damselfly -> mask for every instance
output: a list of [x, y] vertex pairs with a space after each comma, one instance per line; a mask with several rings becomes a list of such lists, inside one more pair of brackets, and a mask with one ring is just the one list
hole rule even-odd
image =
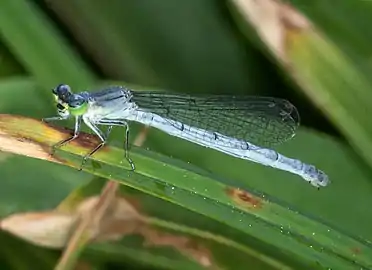
[[[112, 86], [92, 93], [88, 92], [73, 93], [68, 85], [62, 84], [52, 90], [57, 102], [57, 109], [59, 116], [45, 119], [44, 121], [65, 120], [71, 117], [75, 117], [75, 126], [73, 136], [58, 143], [54, 147], [62, 146], [78, 137], [82, 121], [100, 138], [101, 143], [83, 158], [82, 167], [88, 158], [106, 144], [108, 137], [113, 126], [122, 126], [126, 128], [125, 149], [125, 156], [134, 171], [135, 167], [128, 154], [129, 143], [129, 127], [128, 122], [133, 121], [159, 129], [169, 134], [232, 156], [293, 173], [298, 175], [316, 187], [325, 186], [329, 183], [328, 176], [323, 172], [312, 165], [307, 164], [295, 159], [288, 158], [266, 147], [281, 143], [293, 137], [299, 124], [299, 115], [297, 109], [289, 102], [283, 99], [268, 97], [214, 95], [197, 95], [175, 94], [157, 91], [134, 91], [122, 86]], [[97, 126], [102, 125], [108, 126], [106, 134]]]

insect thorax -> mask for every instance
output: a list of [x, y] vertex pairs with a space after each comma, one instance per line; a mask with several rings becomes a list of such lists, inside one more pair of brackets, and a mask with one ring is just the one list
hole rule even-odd
[[127, 115], [131, 114], [135, 110], [137, 109], [137, 106], [131, 101], [132, 95], [131, 91], [123, 87], [119, 86], [114, 86], [105, 89], [101, 91], [89, 94], [89, 109], [87, 113], [87, 117], [96, 121], [100, 119], [125, 119]]

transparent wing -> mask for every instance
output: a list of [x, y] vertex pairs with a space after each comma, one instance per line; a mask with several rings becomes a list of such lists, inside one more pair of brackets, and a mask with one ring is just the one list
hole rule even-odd
[[175, 94], [160, 92], [138, 92], [132, 91], [133, 96], [132, 100], [138, 105], [141, 110], [152, 112], [162, 117], [181, 122], [184, 124], [214, 132], [238, 139], [250, 142], [257, 145], [267, 147], [279, 144], [293, 137], [300, 121], [298, 111], [289, 101], [282, 99], [269, 97], [247, 96], [238, 96], [216, 95], [218, 96]]

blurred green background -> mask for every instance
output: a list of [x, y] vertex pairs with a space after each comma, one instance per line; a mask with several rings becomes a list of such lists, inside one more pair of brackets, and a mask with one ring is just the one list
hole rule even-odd
[[[372, 173], [372, 106], [371, 51], [370, 42], [372, 34], [371, 21], [372, 1], [337, 0], [337, 6], [329, 1], [290, 0], [286, 1], [305, 14], [315, 27], [314, 31], [302, 34], [295, 46], [289, 49], [288, 54], [298, 77], [294, 78], [289, 70], [282, 66], [255, 33], [254, 28], [239, 15], [239, 8], [231, 1], [203, 0], [176, 1], [82, 0], [55, 0], [49, 1], [5, 0], [0, 3], [0, 113], [18, 114], [39, 119], [56, 114], [50, 89], [60, 83], [68, 83], [76, 92], [114, 83], [132, 86], [137, 89], [162, 89], [177, 92], [264, 95], [286, 98], [296, 105], [301, 115], [302, 125], [294, 139], [276, 148], [280, 153], [315, 165], [329, 175], [332, 184], [319, 190], [313, 188], [297, 176], [234, 158], [170, 137], [159, 131], [151, 130], [143, 148], [195, 165], [224, 179], [231, 185], [266, 196], [301, 215], [328, 226], [343, 236], [354, 238], [363, 248], [344, 245], [344, 252], [356, 260], [341, 269], [356, 269], [372, 267], [370, 260], [358, 261], [358, 257], [371, 252], [372, 230]], [[0, 217], [16, 212], [52, 209], [73, 190], [89, 182], [93, 178], [89, 174], [46, 162], [0, 152]], [[193, 214], [174, 206], [165, 206], [152, 211], [155, 216], [202, 228], [207, 223], [201, 215], [198, 222]], [[7, 244], [17, 240], [7, 235], [1, 235], [2, 256], [8, 269], [28, 269], [13, 265], [8, 246], [12, 246], [15, 254], [24, 243]], [[286, 251], [271, 248], [260, 250], [296, 268], [306, 269], [300, 261], [290, 260]], [[121, 262], [131, 269], [138, 267], [150, 267], [151, 263], [142, 265], [128, 254], [128, 259]], [[112, 142], [118, 144], [123, 141], [122, 130], [114, 130]], [[232, 237], [218, 224], [204, 228]], [[257, 249], [261, 246], [250, 239], [250, 243]], [[132, 125], [135, 132], [139, 131], [139, 125]]]

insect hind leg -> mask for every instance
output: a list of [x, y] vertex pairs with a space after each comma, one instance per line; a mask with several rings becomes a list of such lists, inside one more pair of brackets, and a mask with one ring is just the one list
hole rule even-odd
[[110, 127], [115, 126], [124, 126], [126, 129], [125, 134], [126, 134], [125, 138], [124, 147], [125, 154], [125, 158], [128, 162], [130, 165], [132, 170], [134, 171], [135, 169], [135, 165], [129, 155], [129, 126], [127, 122], [122, 120], [100, 120], [98, 124], [103, 125], [109, 125]]

